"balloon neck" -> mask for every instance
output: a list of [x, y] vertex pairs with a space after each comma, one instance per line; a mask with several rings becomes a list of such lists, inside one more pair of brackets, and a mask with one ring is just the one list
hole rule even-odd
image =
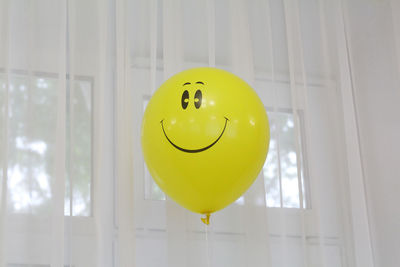
[[205, 218], [201, 218], [202, 222], [207, 225], [209, 225], [210, 221], [210, 215], [211, 214], [207, 213]]

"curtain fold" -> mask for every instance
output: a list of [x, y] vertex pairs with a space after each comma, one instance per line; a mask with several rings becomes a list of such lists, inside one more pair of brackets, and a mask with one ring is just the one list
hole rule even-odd
[[[292, 1], [196, 0], [122, 0], [66, 0], [0, 0], [0, 267], [83, 266], [194, 266], [300, 266], [348, 267], [381, 266], [375, 229], [380, 225], [373, 216], [369, 183], [373, 183], [365, 147], [366, 113], [361, 114], [363, 70], [354, 31], [363, 15], [373, 14], [376, 21], [392, 26], [389, 41], [393, 59], [391, 66], [399, 67], [399, 38], [396, 13], [399, 6], [393, 1], [387, 4], [371, 3], [357, 14], [355, 7], [367, 5], [355, 1], [296, 0]], [[200, 216], [184, 209], [163, 193], [151, 177], [143, 160], [140, 141], [143, 112], [152, 95], [164, 80], [185, 69], [201, 66], [215, 67], [227, 70], [239, 76], [255, 89], [268, 113], [271, 132], [270, 149], [266, 163], [251, 188], [235, 203], [211, 216], [211, 226], [202, 225]]]
[[[0, 139], [0, 150], [1, 148], [0, 164], [1, 168], [0, 177], [1, 178], [0, 183], [1, 188], [0, 193], [1, 194], [0, 199], [0, 247], [0, 266], [4, 266], [6, 262], [5, 256], [6, 254], [6, 222], [5, 217], [7, 190], [7, 169], [8, 163], [7, 159], [8, 149], [7, 142], [8, 126], [6, 122], [6, 114], [8, 114], [8, 92], [4, 85], [8, 84], [8, 75], [5, 75], [5, 80], [0, 88], [1, 101], [0, 130], [1, 128]], [[4, 1], [0, 2], [1, 17], [2, 17], [0, 30], [3, 41], [1, 43], [1, 58], [3, 62], [3, 66], [7, 74], [8, 64], [8, 48], [9, 44], [8, 23], [9, 18], [8, 7], [8, 3]]]

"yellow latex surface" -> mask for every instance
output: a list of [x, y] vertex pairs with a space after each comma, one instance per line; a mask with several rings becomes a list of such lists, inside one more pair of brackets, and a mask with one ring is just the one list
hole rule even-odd
[[203, 214], [209, 214], [225, 207], [233, 202], [245, 192], [255, 180], [263, 165], [267, 154], [269, 142], [269, 128], [267, 115], [264, 106], [255, 92], [248, 84], [238, 77], [226, 71], [214, 68], [197, 68], [184, 71], [175, 75], [166, 81], [155, 93], [149, 102], [144, 115], [142, 127], [142, 147], [145, 161], [153, 178], [163, 191], [178, 203], [191, 211]]

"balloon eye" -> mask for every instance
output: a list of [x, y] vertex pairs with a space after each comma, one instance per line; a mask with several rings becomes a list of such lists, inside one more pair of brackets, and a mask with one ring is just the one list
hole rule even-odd
[[187, 108], [189, 101], [189, 92], [186, 90], [185, 90], [182, 95], [181, 102], [182, 108], [185, 109]]
[[201, 90], [197, 90], [195, 94], [194, 102], [196, 109], [199, 109], [201, 105], [202, 101], [202, 94]]

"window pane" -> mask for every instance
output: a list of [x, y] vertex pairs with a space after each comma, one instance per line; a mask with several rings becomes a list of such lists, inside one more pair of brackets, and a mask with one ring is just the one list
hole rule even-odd
[[[72, 216], [91, 216], [91, 197], [92, 157], [92, 85], [91, 81], [84, 81], [74, 80], [73, 87], [67, 90], [68, 101], [67, 110], [67, 159], [68, 178], [66, 184], [65, 214], [70, 216], [72, 208]], [[70, 202], [72, 192], [72, 207]]]
[[279, 167], [278, 162], [278, 156], [277, 149], [278, 151], [276, 136], [276, 128], [274, 114], [269, 114], [270, 124], [270, 132], [271, 134], [268, 155], [263, 167], [263, 172], [265, 185], [266, 199], [266, 203], [268, 207], [281, 207], [281, 200], [279, 176], [278, 167]]
[[165, 194], [164, 193], [155, 182], [151, 176], [146, 165], [147, 164], [144, 164], [145, 174], [144, 176], [145, 180], [145, 199], [150, 200], [165, 200], [166, 198]]
[[[3, 181], [3, 176], [4, 156], [6, 146], [4, 132], [5, 134], [5, 126], [6, 126], [5, 122], [6, 122], [5, 118], [6, 114], [5, 115], [6, 109], [6, 84], [5, 82], [6, 80], [4, 75], [0, 74], [0, 199], [2, 199], [2, 195], [1, 195], [3, 191], [2, 189]], [[1, 206], [1, 201], [0, 204]]]
[[[144, 195], [146, 200], [165, 200], [166, 198], [165, 194], [164, 193], [155, 182], [151, 176], [146, 164], [144, 162], [144, 187], [145, 193]], [[143, 114], [145, 110], [149, 101], [148, 99], [144, 99], [143, 102]]]
[[[298, 173], [296, 146], [296, 138], [294, 126], [294, 117], [292, 113], [286, 112], [268, 112], [270, 123], [271, 138], [270, 142], [270, 146], [267, 159], [263, 168], [267, 206], [272, 207], [300, 208], [300, 187], [302, 191], [304, 204], [306, 197], [305, 186], [303, 181], [304, 173], [301, 161], [300, 164], [301, 174]], [[299, 125], [301, 134], [303, 134], [301, 125]], [[304, 150], [300, 142], [300, 150]], [[299, 181], [302, 183], [299, 188]], [[301, 136], [298, 140], [301, 141]]]
[[57, 106], [53, 103], [57, 103], [57, 80], [23, 76], [17, 75], [10, 76], [9, 95], [8, 146], [9, 146], [8, 161], [8, 207], [11, 212], [36, 213], [48, 211], [52, 194], [50, 184], [50, 179], [53, 170], [55, 155], [55, 137]]
[[[6, 92], [5, 75], [0, 77], [0, 102], [1, 112], [0, 125], [2, 130], [0, 134], [2, 147], [8, 145], [8, 180], [7, 184], [8, 190], [7, 201], [8, 209], [12, 212], [37, 214], [49, 211], [51, 203], [52, 193], [51, 183], [54, 178], [54, 167], [57, 154], [56, 149], [56, 137], [58, 80], [56, 75], [50, 75], [42, 77], [12, 74], [9, 79], [8, 121], [5, 120], [5, 97]], [[91, 168], [92, 148], [92, 125], [92, 81], [74, 81], [73, 94], [70, 94], [67, 85], [66, 158], [66, 164], [67, 172], [65, 202], [65, 215], [71, 215], [70, 196], [72, 191], [73, 200], [73, 216], [89, 216], [91, 212], [91, 186], [92, 172]], [[7, 144], [3, 144], [4, 140], [3, 131], [5, 123], [8, 123], [8, 135]]]
[[277, 160], [276, 151], [272, 150], [270, 150], [267, 159], [263, 168], [263, 172], [265, 181], [266, 201], [267, 206], [270, 207], [279, 207], [281, 206], [280, 199], [280, 186], [279, 179], [277, 173], [278, 166], [277, 165]]
[[299, 178], [297, 168], [296, 139], [295, 135], [294, 126], [293, 115], [288, 113], [278, 113], [276, 117], [277, 119], [277, 129], [279, 136], [279, 141], [281, 169], [282, 191], [283, 207], [294, 208], [300, 208], [299, 193]]

